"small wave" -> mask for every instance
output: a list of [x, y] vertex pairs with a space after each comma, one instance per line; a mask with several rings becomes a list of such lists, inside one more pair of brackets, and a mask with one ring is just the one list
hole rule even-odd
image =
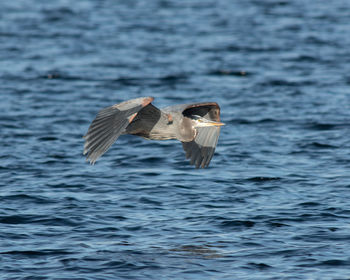
[[225, 227], [234, 228], [236, 229], [249, 228], [253, 227], [256, 223], [254, 221], [246, 220], [227, 220], [220, 223], [220, 226]]
[[298, 206], [308, 208], [310, 208], [318, 207], [322, 204], [318, 202], [308, 201], [310, 202], [303, 202], [298, 204]]
[[328, 123], [314, 122], [310, 122], [312, 123], [307, 123], [304, 125], [307, 129], [324, 131], [337, 129], [342, 128], [349, 128], [350, 126], [350, 124], [348, 123]]
[[305, 148], [318, 149], [335, 149], [340, 147], [333, 145], [324, 143], [316, 142], [317, 141], [305, 144], [300, 145], [301, 148]]
[[140, 203], [149, 204], [159, 206], [160, 206], [164, 203], [154, 200], [150, 199], [146, 197], [141, 197], [139, 200]]
[[73, 254], [72, 252], [64, 250], [42, 249], [44, 250], [33, 251], [35, 250], [20, 250], [6, 251], [0, 252], [0, 254], [5, 255], [16, 255], [24, 257], [30, 257], [28, 258], [35, 257], [47, 256], [66, 255]]
[[258, 176], [256, 177], [252, 177], [245, 180], [253, 182], [259, 182], [274, 181], [280, 180], [283, 178], [277, 177], [268, 177], [262, 176]]
[[208, 72], [209, 75], [218, 76], [241, 76], [243, 77], [253, 75], [251, 74], [253, 73], [242, 70], [232, 70], [218, 69], [220, 70], [215, 70]]
[[2, 197], [2, 201], [5, 202], [17, 201], [21, 203], [29, 203], [42, 204], [46, 204], [55, 203], [56, 201], [52, 199], [49, 199], [49, 198], [37, 195], [36, 196], [25, 194], [17, 194], [15, 195], [8, 195], [4, 197]]
[[270, 118], [252, 119], [247, 119], [237, 118], [232, 120], [226, 121], [226, 123], [233, 124], [257, 124], [274, 123], [281, 123], [281, 120], [277, 119]]
[[309, 80], [294, 81], [290, 81], [285, 79], [270, 79], [272, 80], [265, 81], [260, 83], [259, 85], [265, 87], [281, 86], [290, 87], [298, 87], [302, 86], [313, 85], [314, 83], [313, 81]]
[[329, 259], [331, 260], [327, 260], [319, 263], [315, 266], [323, 266], [332, 267], [345, 266], [349, 266], [350, 264], [350, 260], [333, 259]]
[[72, 219], [58, 217], [50, 216], [50, 219], [46, 216], [36, 215], [9, 215], [5, 216], [0, 216], [0, 223], [5, 224], [37, 224], [53, 226], [76, 226], [80, 224], [71, 220]]
[[271, 268], [273, 267], [264, 263], [259, 263], [251, 262], [249, 263], [248, 264], [249, 267], [247, 268], [251, 268], [261, 270], [266, 270]]

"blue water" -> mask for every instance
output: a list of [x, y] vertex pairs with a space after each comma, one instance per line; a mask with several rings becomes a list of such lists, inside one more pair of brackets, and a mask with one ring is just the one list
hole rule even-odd
[[[255, 1], [203, 0], [169, 1], [74, 1], [4, 0], [0, 5], [0, 279], [281, 279], [350, 279], [350, 47], [349, 0], [326, 1], [278, 0]], [[100, 108], [141, 96], [155, 96], [154, 105], [160, 107], [191, 102], [214, 101], [220, 103], [223, 126], [216, 152], [208, 169], [197, 170], [188, 164], [180, 141], [149, 141], [133, 136], [122, 136], [93, 167], [85, 162], [82, 137]]]

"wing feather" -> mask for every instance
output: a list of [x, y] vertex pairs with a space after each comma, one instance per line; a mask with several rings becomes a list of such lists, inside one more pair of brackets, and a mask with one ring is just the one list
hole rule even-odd
[[87, 154], [87, 160], [93, 165], [99, 157], [103, 155], [124, 131], [130, 122], [129, 119], [132, 115], [139, 112], [143, 108], [149, 105], [153, 100], [152, 96], [139, 98], [130, 100], [102, 109], [97, 115], [91, 124], [86, 135], [84, 136], [85, 140], [84, 149], [84, 155]]
[[190, 160], [190, 164], [196, 166], [196, 168], [204, 168], [208, 166], [214, 154], [215, 150], [218, 140], [220, 132], [220, 127], [209, 127], [205, 128], [197, 128], [197, 135], [193, 141], [187, 142], [182, 142], [184, 150], [186, 151], [186, 158]]

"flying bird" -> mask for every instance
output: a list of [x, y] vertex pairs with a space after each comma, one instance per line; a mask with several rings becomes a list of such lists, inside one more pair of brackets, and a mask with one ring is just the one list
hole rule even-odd
[[107, 151], [120, 135], [127, 134], [136, 135], [147, 139], [156, 140], [161, 140], [176, 139], [182, 142], [183, 148], [186, 153], [186, 158], [190, 160], [190, 164], [196, 166], [196, 168], [204, 168], [208, 166], [213, 156], [217, 143], [220, 132], [220, 127], [225, 124], [220, 121], [220, 108], [218, 104], [214, 102], [208, 102], [170, 106], [165, 108], [159, 109], [150, 103], [155, 99], [152, 97], [142, 97], [133, 99], [105, 108], [100, 111], [92, 122], [85, 136], [84, 153], [86, 160], [92, 164]]

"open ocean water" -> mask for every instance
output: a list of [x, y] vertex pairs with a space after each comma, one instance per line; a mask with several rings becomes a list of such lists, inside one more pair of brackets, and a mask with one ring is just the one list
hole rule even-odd
[[[157, 1], [136, 0], [130, 1], [2, 0], [0, 7], [0, 279], [254, 279], [350, 279], [350, 4], [348, 0], [321, 1], [289, 0], [243, 1], [215, 0]], [[134, 136], [122, 136], [94, 167], [87, 164], [83, 155], [83, 138], [90, 123], [101, 108], [139, 96], [154, 96], [157, 107], [191, 102], [214, 101], [220, 103], [223, 126], [216, 152], [209, 168], [198, 170], [190, 166], [179, 141], [148, 141]]]

